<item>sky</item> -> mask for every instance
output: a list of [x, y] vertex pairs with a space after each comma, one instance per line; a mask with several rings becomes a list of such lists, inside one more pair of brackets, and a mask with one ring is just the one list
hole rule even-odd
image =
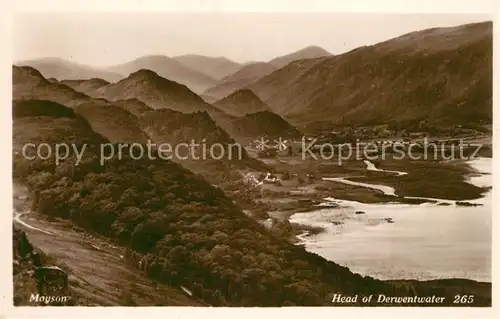
[[334, 54], [344, 53], [360, 46], [374, 44], [410, 32], [429, 28], [453, 26], [474, 22], [492, 20], [492, 16], [477, 14], [404, 14], [314, 13], [129, 13], [125, 12], [109, 13], [97, 13], [33, 12], [31, 13], [19, 13], [14, 17], [13, 40], [13, 53], [15, 61], [46, 57], [59, 57], [73, 62], [95, 66], [108, 66], [127, 62], [141, 56], [156, 54], [175, 56], [187, 54], [197, 54], [211, 56], [224, 56], [236, 62], [259, 61], [267, 61], [311, 45], [317, 45]]

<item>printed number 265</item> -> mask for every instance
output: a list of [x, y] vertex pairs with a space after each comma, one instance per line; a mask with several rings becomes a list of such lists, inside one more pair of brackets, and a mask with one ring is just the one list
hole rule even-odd
[[455, 295], [453, 303], [468, 304], [470, 304], [474, 302], [474, 295]]

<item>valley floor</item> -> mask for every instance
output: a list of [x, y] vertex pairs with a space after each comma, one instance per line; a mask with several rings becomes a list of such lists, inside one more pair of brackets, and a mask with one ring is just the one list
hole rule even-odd
[[[347, 161], [341, 166], [325, 161], [308, 160], [302, 161], [296, 157], [281, 157], [264, 160], [275, 169], [278, 178], [285, 173], [293, 177], [288, 180], [262, 185], [260, 204], [270, 207], [268, 215], [272, 220], [292, 223], [294, 231], [291, 235], [309, 250], [349, 268], [355, 272], [381, 279], [409, 279], [466, 278], [489, 282], [491, 278], [491, 167], [491, 160], [484, 158], [471, 161], [456, 160], [442, 161], [417, 161], [388, 159], [379, 161], [377, 167], [367, 160]], [[311, 174], [316, 178], [307, 181], [306, 174]], [[264, 222], [270, 227], [277, 222]], [[304, 182], [297, 182], [302, 174]]]

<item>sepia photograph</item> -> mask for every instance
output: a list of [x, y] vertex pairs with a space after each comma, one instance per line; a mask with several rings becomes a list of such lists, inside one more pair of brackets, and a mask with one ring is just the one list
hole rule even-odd
[[12, 269], [13, 307], [448, 307], [492, 308], [493, 200], [493, 15], [447, 13], [154, 12], [19, 12], [12, 17], [12, 179], [3, 177], [12, 187]]

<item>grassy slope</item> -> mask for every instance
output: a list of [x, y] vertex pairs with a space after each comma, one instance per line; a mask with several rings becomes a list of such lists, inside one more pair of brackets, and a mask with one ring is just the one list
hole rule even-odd
[[371, 125], [426, 120], [433, 125], [443, 125], [491, 122], [492, 96], [492, 23], [482, 23], [442, 29], [434, 29], [417, 32], [371, 46], [362, 47], [341, 55], [312, 61], [297, 61], [263, 78], [250, 87], [259, 96], [276, 112], [296, 124], [304, 125], [319, 121], [334, 123]]
[[[103, 137], [93, 132], [83, 118], [75, 117], [30, 116], [14, 118], [14, 145], [30, 142], [85, 142], [89, 144], [84, 161], [72, 169], [71, 159], [58, 167], [49, 161], [28, 162], [19, 157], [14, 158], [14, 172], [16, 177], [25, 181], [34, 192], [37, 212], [71, 220], [87, 229], [115, 239], [133, 249], [132, 257], [149, 276], [160, 282], [187, 286], [198, 297], [213, 305], [262, 305], [330, 305], [332, 293], [384, 293], [393, 295], [428, 294], [438, 293], [434, 285], [421, 284], [397, 288], [391, 284], [353, 274], [347, 268], [339, 266], [271, 234], [260, 224], [246, 216], [218, 189], [172, 162], [122, 159], [109, 161], [105, 166], [100, 166], [96, 157], [99, 143], [106, 142]], [[480, 294], [485, 296], [477, 305], [488, 303], [489, 290], [483, 289]]]

